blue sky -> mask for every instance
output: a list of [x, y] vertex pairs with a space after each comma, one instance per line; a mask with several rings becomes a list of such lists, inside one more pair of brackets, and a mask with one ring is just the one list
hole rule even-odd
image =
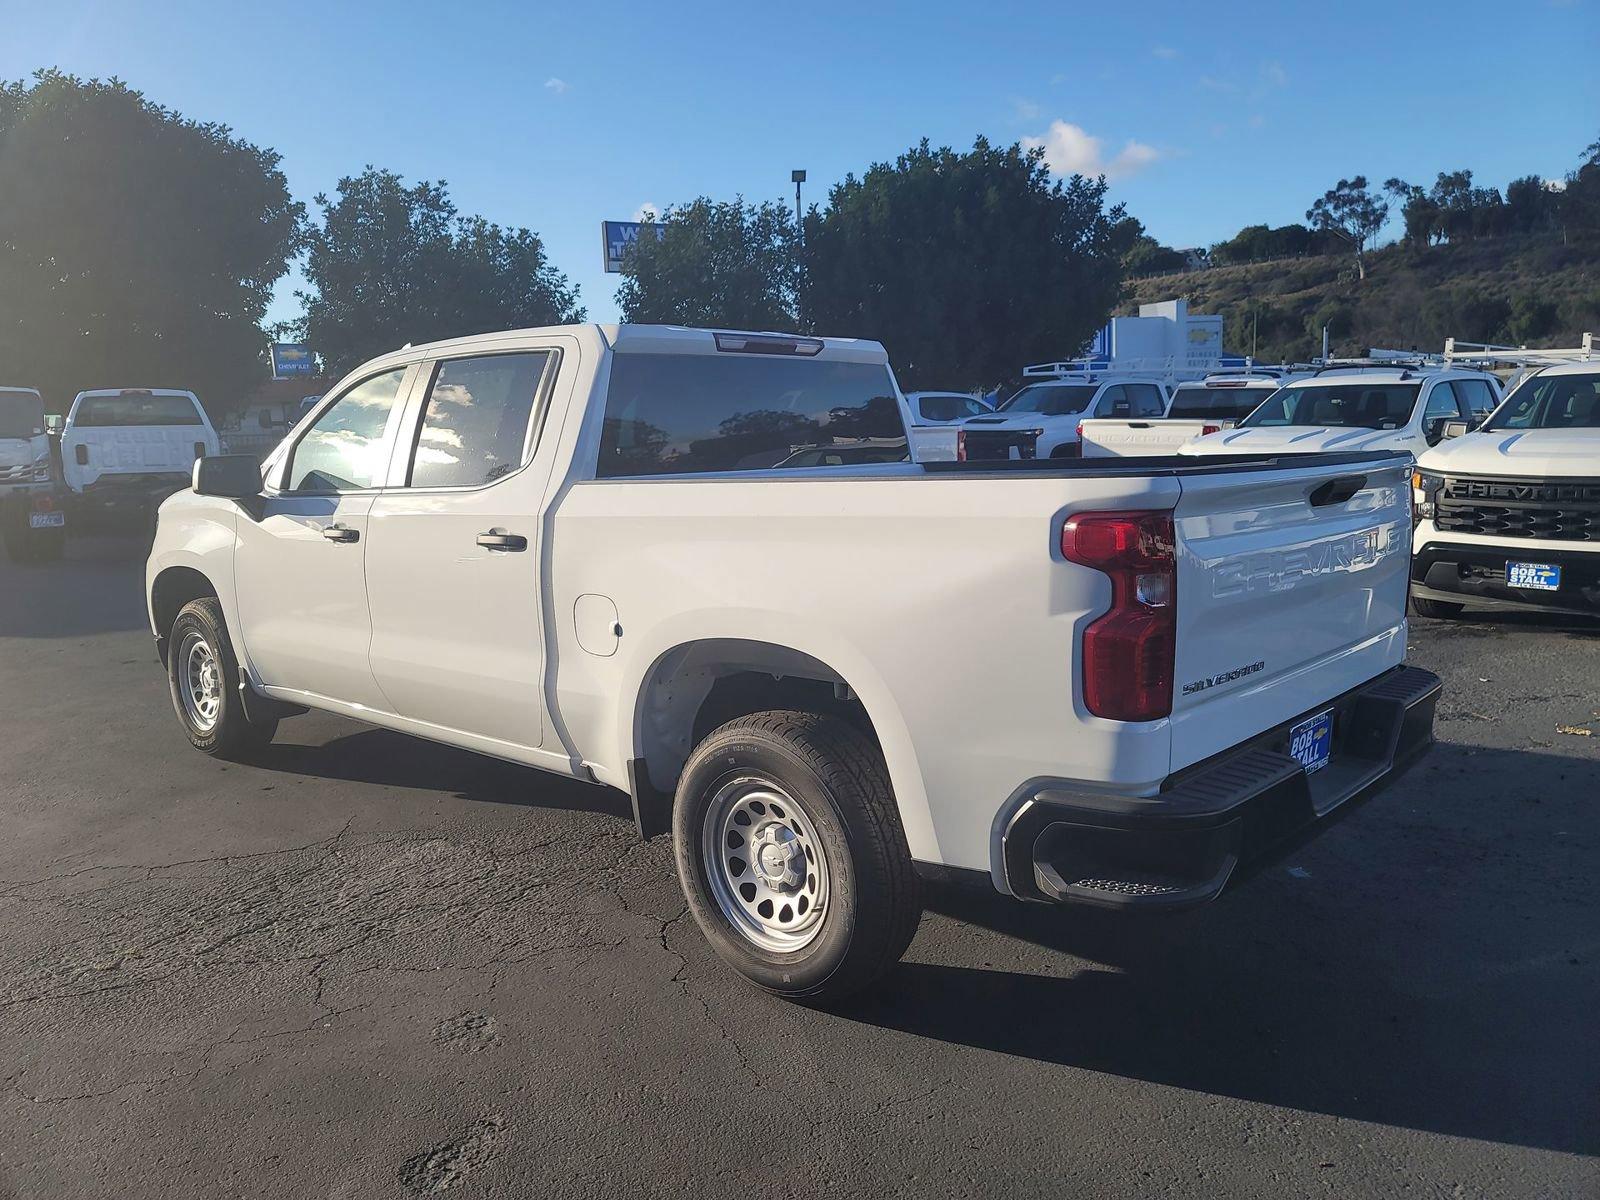
[[[1308, 203], [1343, 174], [1430, 182], [1436, 171], [1466, 167], [1497, 187], [1527, 172], [1560, 177], [1600, 131], [1600, 0], [1289, 3], [974, 3], [737, 5], [340, 3], [248, 5], [120, 0], [0, 0], [0, 78], [18, 78], [48, 64], [85, 76], [120, 76], [154, 100], [279, 150], [293, 192], [305, 201], [370, 162], [415, 178], [445, 178], [460, 209], [539, 232], [555, 264], [579, 284], [592, 318], [614, 319], [616, 277], [602, 274], [599, 222], [702, 195], [792, 200], [791, 167], [808, 169], [807, 201], [823, 199], [828, 184], [927, 137], [938, 145], [1041, 138], [1057, 168], [1107, 171], [1114, 194], [1165, 243], [1210, 244], [1248, 223], [1301, 220]], [[281, 288], [273, 317], [296, 313], [291, 284]]]

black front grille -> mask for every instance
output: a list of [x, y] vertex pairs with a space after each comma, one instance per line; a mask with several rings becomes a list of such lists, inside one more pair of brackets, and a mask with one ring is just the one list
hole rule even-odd
[[1436, 527], [1443, 531], [1543, 540], [1600, 541], [1600, 479], [1531, 480], [1451, 476], [1447, 477], [1437, 499]]

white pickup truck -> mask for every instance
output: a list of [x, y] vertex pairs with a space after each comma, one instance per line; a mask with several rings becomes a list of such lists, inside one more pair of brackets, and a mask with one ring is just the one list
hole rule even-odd
[[34, 388], [0, 386], [0, 534], [9, 560], [16, 562], [49, 561], [60, 557], [64, 548], [66, 515], [62, 505], [62, 489], [56, 472], [41, 394]]
[[62, 433], [62, 468], [76, 516], [90, 519], [129, 516], [143, 524], [165, 496], [187, 485], [198, 458], [220, 454], [220, 440], [203, 406], [192, 392], [172, 389], [97, 389], [79, 393], [69, 410]]
[[194, 747], [215, 755], [266, 755], [279, 719], [309, 706], [629, 792], [642, 835], [672, 831], [682, 887], [698, 924], [725, 961], [767, 990], [819, 1002], [859, 989], [893, 964], [915, 932], [923, 880], [967, 880], [1026, 900], [1171, 909], [1215, 897], [1241, 862], [1383, 785], [1430, 745], [1437, 678], [1405, 664], [1411, 460], [1399, 455], [1134, 462], [852, 463], [818, 449], [905, 438], [896, 382], [878, 343], [644, 326], [585, 325], [488, 335], [398, 350], [349, 374], [262, 465], [238, 455], [202, 459], [189, 489], [163, 504], [146, 574], [149, 617], [181, 727]]
[[1158, 419], [1166, 412], [1168, 396], [1164, 387], [1154, 379], [1113, 373], [1088, 373], [1041, 379], [1026, 384], [1004, 402], [996, 413], [968, 418], [960, 427], [974, 435], [989, 438], [1008, 432], [1026, 436], [1032, 447], [1032, 455], [1043, 459], [1079, 457], [1080, 451], [1080, 425], [1085, 418], [1119, 418]]
[[1096, 418], [1080, 421], [1078, 428], [1083, 457], [1113, 457], [1173, 454], [1189, 440], [1232, 428], [1289, 379], [1300, 376], [1229, 372], [1177, 384], [1166, 412], [1161, 418], [1125, 419]]
[[1478, 431], [1451, 438], [1420, 456], [1414, 480], [1416, 512], [1412, 573], [1412, 603], [1421, 615], [1443, 618], [1459, 616], [1467, 602], [1488, 601], [1534, 609], [1592, 615], [1600, 611], [1600, 361], [1580, 361], [1543, 367], [1524, 377]]
[[1445, 438], [1447, 430], [1458, 423], [1478, 424], [1500, 400], [1499, 379], [1488, 372], [1424, 362], [1409, 364], [1380, 360], [1329, 364], [1313, 376], [1291, 381], [1268, 397], [1233, 429], [1189, 441], [1178, 453], [1195, 456], [1246, 453], [1292, 454], [1392, 449], [1418, 456]]

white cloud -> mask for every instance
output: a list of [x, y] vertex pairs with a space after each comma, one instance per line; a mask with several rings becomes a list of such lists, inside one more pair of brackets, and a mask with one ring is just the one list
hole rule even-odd
[[1288, 75], [1282, 64], [1274, 60], [1263, 62], [1260, 69], [1261, 78], [1264, 84], [1270, 87], [1285, 87], [1288, 82]]
[[1039, 117], [1041, 110], [1039, 105], [1032, 100], [1021, 97], [1014, 97], [1013, 101], [1016, 117], [1021, 120], [1033, 120]]
[[1160, 154], [1153, 146], [1130, 139], [1111, 159], [1106, 159], [1104, 141], [1088, 133], [1080, 126], [1058, 119], [1053, 121], [1043, 136], [1022, 138], [1022, 144], [1029, 149], [1042, 146], [1046, 164], [1056, 176], [1076, 174], [1092, 177], [1103, 174], [1109, 179], [1126, 178], [1149, 166], [1160, 158]]
[[658, 219], [662, 213], [661, 207], [653, 202], [647, 201], [637, 206], [630, 218], [634, 221], [643, 221], [647, 213]]
[[1157, 46], [1152, 49], [1153, 56], [1159, 59], [1170, 61], [1177, 59], [1180, 55], [1180, 51], [1174, 47], [1166, 46]]
[[544, 88], [558, 95], [563, 94], [569, 90], [570, 85], [565, 81], [557, 77], [551, 77], [544, 82]]

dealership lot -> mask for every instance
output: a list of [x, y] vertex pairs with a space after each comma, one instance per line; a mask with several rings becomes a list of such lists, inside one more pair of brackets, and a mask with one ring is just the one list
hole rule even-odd
[[915, 943], [886, 986], [838, 1013], [813, 1012], [759, 996], [721, 967], [684, 913], [666, 842], [637, 843], [624, 797], [318, 714], [289, 721], [259, 763], [228, 766], [190, 751], [173, 719], [141, 609], [142, 548], [127, 540], [75, 540], [61, 564], [0, 572], [0, 1195], [401, 1195], [931, 1193], [1573, 1195], [1600, 1191], [1600, 1042], [1593, 1033], [1600, 974], [1600, 912], [1593, 887], [1600, 771], [1600, 624], [1506, 614], [1454, 624], [1415, 620], [1411, 660], [1445, 677], [1435, 752], [1390, 792], [1206, 910], [1170, 918], [1099, 918], [954, 893], [935, 894]]

